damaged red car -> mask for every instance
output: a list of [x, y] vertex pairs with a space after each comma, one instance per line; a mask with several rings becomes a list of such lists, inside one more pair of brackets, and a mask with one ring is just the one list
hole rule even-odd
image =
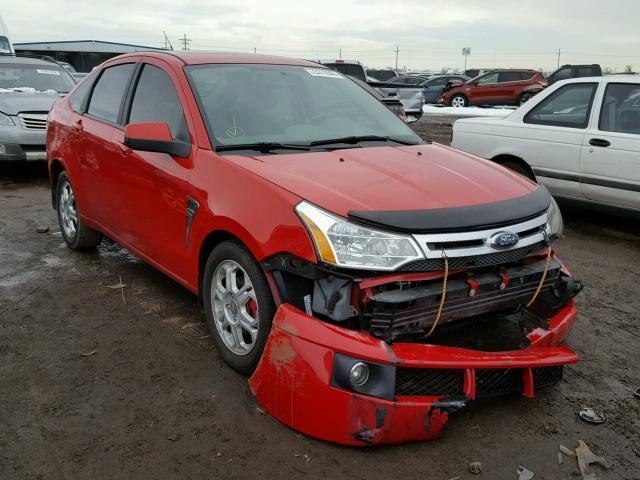
[[573, 299], [581, 287], [553, 251], [552, 243], [562, 232], [562, 215], [546, 189], [496, 164], [437, 144], [425, 142], [373, 96], [340, 74], [310, 62], [269, 56], [146, 52], [115, 57], [95, 70], [50, 112], [47, 145], [52, 195], [64, 240], [73, 249], [93, 248], [107, 235], [198, 295], [215, 343], [223, 359], [236, 370], [249, 376], [250, 387], [265, 410], [283, 423], [310, 436], [344, 444], [366, 445], [438, 438], [450, 415], [474, 400], [508, 394], [534, 395], [540, 388], [559, 382], [565, 365], [578, 361], [575, 353], [561, 343], [577, 318]]

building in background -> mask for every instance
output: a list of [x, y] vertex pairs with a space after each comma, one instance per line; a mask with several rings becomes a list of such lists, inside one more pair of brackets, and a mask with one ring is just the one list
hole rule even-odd
[[94, 40], [79, 40], [73, 41], [33, 42], [14, 43], [15, 52], [18, 54], [29, 55], [43, 55], [50, 56], [58, 61], [70, 63], [78, 72], [90, 72], [94, 67], [111, 58], [120, 54], [143, 51], [161, 51], [166, 49], [154, 47]]

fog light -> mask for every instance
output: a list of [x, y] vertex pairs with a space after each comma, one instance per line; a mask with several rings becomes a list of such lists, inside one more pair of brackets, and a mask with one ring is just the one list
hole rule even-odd
[[369, 379], [370, 373], [369, 368], [367, 364], [362, 362], [358, 362], [350, 369], [349, 376], [349, 380], [353, 388], [363, 386]]

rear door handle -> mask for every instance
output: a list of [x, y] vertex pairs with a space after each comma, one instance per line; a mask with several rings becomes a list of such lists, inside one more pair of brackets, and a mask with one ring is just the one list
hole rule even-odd
[[608, 141], [603, 139], [595, 138], [591, 138], [593, 139], [590, 139], [589, 143], [591, 146], [602, 147], [608, 147], [612, 144]]
[[82, 120], [80, 119], [72, 122], [72, 126], [77, 130], [83, 130], [83, 127]]

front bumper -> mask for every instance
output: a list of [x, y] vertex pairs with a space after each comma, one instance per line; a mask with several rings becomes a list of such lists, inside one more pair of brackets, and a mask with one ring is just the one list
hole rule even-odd
[[[390, 345], [365, 333], [336, 326], [314, 318], [288, 304], [281, 305], [276, 314], [264, 354], [249, 383], [257, 399], [268, 413], [292, 428], [310, 436], [342, 444], [357, 445], [390, 444], [439, 438], [450, 413], [464, 407], [468, 401], [476, 398], [482, 385], [477, 379], [485, 372], [502, 372], [515, 373], [520, 385], [519, 390], [523, 396], [533, 397], [536, 387], [536, 372], [543, 368], [577, 363], [577, 355], [565, 346], [558, 346], [575, 323], [576, 311], [572, 301], [549, 321], [547, 329], [537, 329], [528, 334], [530, 346], [523, 350], [494, 353], [417, 343], [397, 343]], [[462, 395], [396, 396], [390, 401], [331, 386], [335, 352], [362, 360], [403, 368], [455, 370], [460, 371]]]
[[23, 145], [7, 143], [0, 143], [0, 161], [43, 161], [47, 160], [47, 154], [45, 145]]

